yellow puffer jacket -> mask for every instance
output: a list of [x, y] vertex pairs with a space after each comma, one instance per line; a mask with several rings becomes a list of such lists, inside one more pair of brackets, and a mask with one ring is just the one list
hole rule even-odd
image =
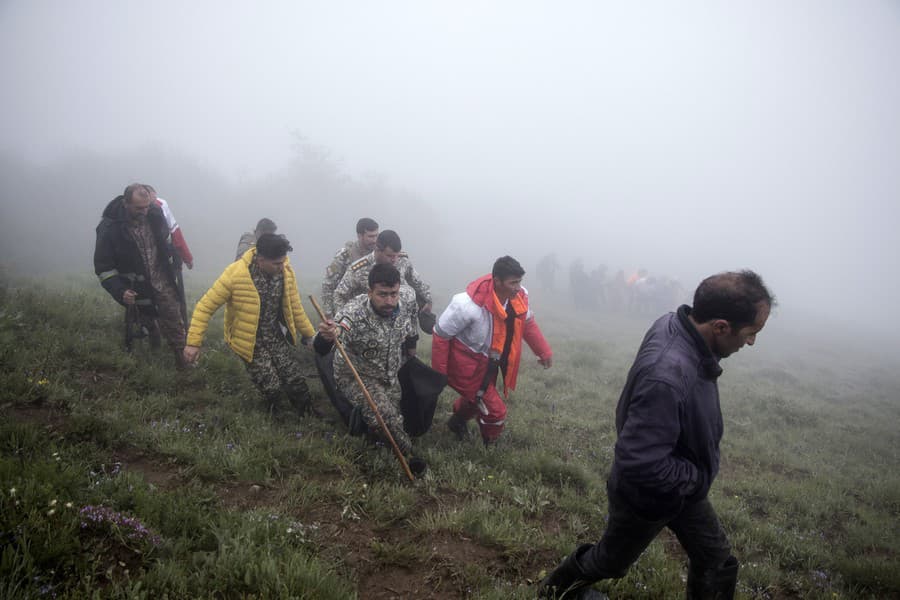
[[[198, 302], [194, 309], [187, 338], [187, 346], [201, 346], [211, 318], [221, 305], [225, 304], [224, 338], [235, 353], [249, 363], [253, 359], [260, 309], [259, 296], [250, 274], [249, 268], [256, 254], [256, 248], [251, 248], [237, 261], [229, 265], [208, 291]], [[294, 272], [287, 260], [284, 267], [283, 317], [295, 345], [298, 331], [305, 337], [313, 337], [315, 331], [306, 314], [301, 302]]]

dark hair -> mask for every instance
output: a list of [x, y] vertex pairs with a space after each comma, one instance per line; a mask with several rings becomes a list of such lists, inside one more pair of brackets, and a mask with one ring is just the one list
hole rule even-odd
[[525, 271], [517, 260], [509, 256], [504, 256], [497, 259], [494, 264], [492, 270], [492, 276], [500, 279], [501, 281], [511, 277], [524, 277]]
[[740, 328], [755, 323], [757, 316], [757, 305], [762, 302], [766, 303], [770, 308], [776, 304], [775, 298], [767, 288], [759, 275], [749, 269], [738, 272], [725, 272], [708, 277], [702, 281], [695, 291], [691, 315], [697, 323], [703, 323], [716, 319], [726, 319], [733, 328]]
[[132, 183], [126, 187], [123, 194], [126, 203], [131, 203], [133, 197], [136, 192], [140, 194], [142, 192], [147, 193], [146, 187], [142, 184], [138, 183]]
[[368, 231], [372, 231], [376, 230], [380, 227], [377, 222], [370, 218], [360, 218], [356, 225], [356, 234], [361, 235]]
[[148, 184], [143, 184], [144, 187], [148, 193], [156, 193], [156, 191], [154, 187]]
[[272, 233], [264, 233], [258, 239], [256, 245], [258, 255], [268, 259], [277, 259], [282, 257], [292, 250], [290, 243], [283, 235], [279, 235]]
[[403, 249], [399, 235], [394, 230], [383, 230], [378, 236], [376, 242], [377, 247], [379, 250], [383, 250], [389, 247], [396, 252], [399, 252]]
[[261, 218], [258, 222], [256, 226], [255, 231], [263, 234], [274, 234], [277, 229], [277, 225], [271, 219], [265, 218]]
[[388, 287], [392, 287], [401, 283], [401, 277], [399, 271], [393, 265], [387, 264], [375, 264], [369, 273], [368, 278], [368, 285], [370, 290], [373, 290], [376, 284], [381, 284]]

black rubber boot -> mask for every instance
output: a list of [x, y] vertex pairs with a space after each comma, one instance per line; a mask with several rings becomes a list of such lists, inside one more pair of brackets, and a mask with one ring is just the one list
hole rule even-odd
[[470, 436], [467, 422], [461, 418], [454, 412], [447, 422], [448, 429], [456, 435], [457, 440], [462, 441], [466, 440]]
[[686, 592], [686, 600], [732, 600], [735, 593], [739, 564], [735, 556], [730, 556], [720, 569], [703, 569], [689, 568]]
[[580, 546], [570, 555], [550, 574], [542, 581], [538, 592], [539, 598], [551, 600], [607, 600], [607, 596], [589, 587], [595, 580], [587, 578], [578, 561], [578, 557], [590, 548], [591, 544], [585, 544]]

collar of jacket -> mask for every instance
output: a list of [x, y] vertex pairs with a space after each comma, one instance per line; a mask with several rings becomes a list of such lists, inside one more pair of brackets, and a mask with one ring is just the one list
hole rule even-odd
[[701, 358], [700, 365], [701, 374], [707, 379], [712, 380], [716, 380], [723, 372], [718, 359], [712, 353], [708, 345], [689, 318], [692, 309], [687, 305], [682, 305], [678, 309], [676, 314], [679, 322], [693, 342], [699, 353]]

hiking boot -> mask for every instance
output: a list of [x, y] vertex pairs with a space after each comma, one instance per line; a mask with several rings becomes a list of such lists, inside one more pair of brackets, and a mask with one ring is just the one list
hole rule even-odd
[[541, 583], [538, 592], [538, 598], [552, 600], [608, 600], [607, 596], [590, 587], [593, 581], [587, 577], [578, 561], [578, 557], [590, 548], [591, 544], [584, 544], [578, 548], [570, 555], [550, 574]]
[[686, 596], [687, 600], [730, 600], [734, 599], [739, 564], [735, 556], [730, 556], [720, 569], [697, 569], [691, 565], [688, 572]]
[[470, 435], [467, 422], [455, 413], [454, 412], [447, 422], [447, 426], [450, 431], [455, 434], [458, 441], [463, 441], [469, 438]]
[[409, 458], [408, 464], [410, 471], [414, 476], [416, 478], [423, 478], [427, 470], [427, 462], [422, 458], [413, 456]]

